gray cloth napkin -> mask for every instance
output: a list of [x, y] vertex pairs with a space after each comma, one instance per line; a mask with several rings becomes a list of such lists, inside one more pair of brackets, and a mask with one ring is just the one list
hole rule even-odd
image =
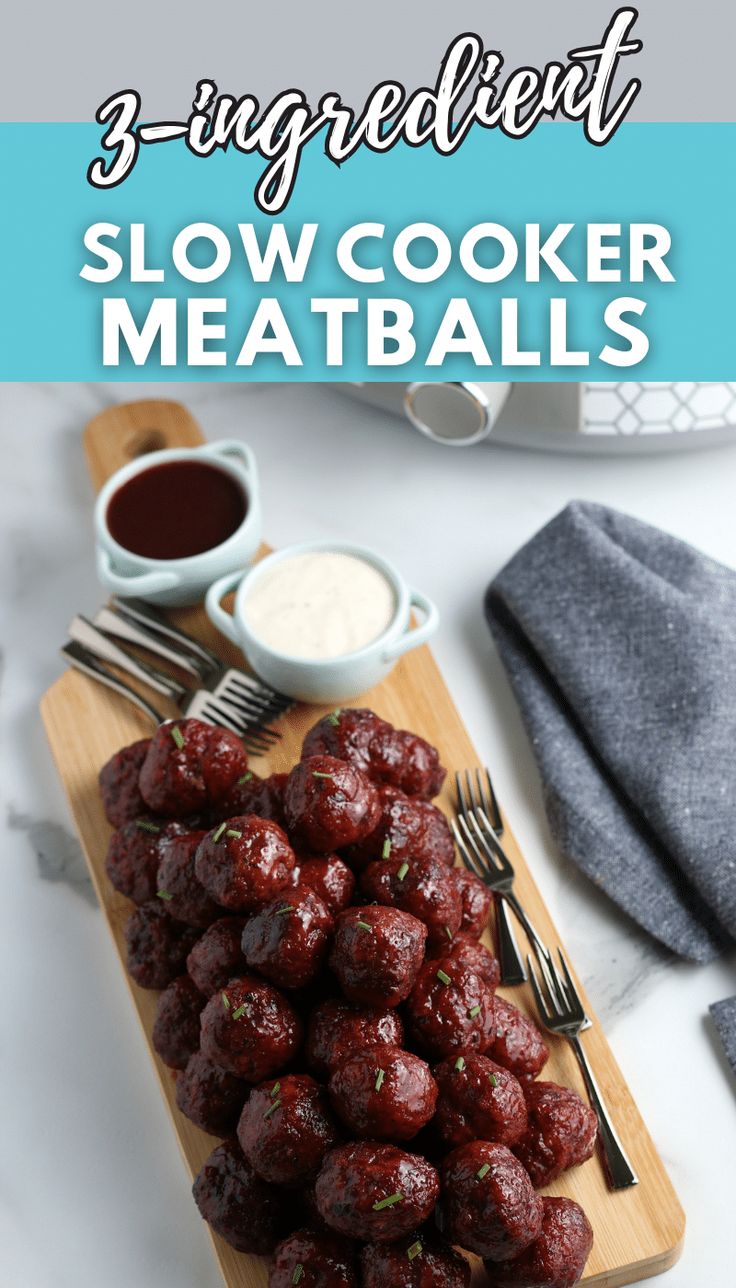
[[671, 536], [621, 513], [591, 503], [572, 502], [512, 558], [489, 587], [485, 603], [487, 619], [518, 700], [540, 770], [551, 831], [563, 852], [650, 934], [681, 957], [703, 962], [713, 958], [736, 937], [736, 574]]

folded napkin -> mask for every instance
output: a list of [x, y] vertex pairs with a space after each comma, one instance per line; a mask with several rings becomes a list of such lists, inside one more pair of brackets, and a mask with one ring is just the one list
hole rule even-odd
[[488, 588], [485, 605], [488, 622], [515, 691], [540, 769], [550, 827], [561, 850], [650, 934], [682, 958], [704, 962], [736, 940], [736, 787], [733, 768], [736, 749], [736, 573], [664, 533], [630, 517], [598, 505], [574, 501], [513, 557]]

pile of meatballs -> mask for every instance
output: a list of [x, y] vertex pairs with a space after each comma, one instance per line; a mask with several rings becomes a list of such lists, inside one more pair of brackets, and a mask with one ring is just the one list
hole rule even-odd
[[269, 1288], [468, 1288], [472, 1267], [461, 1248], [482, 1258], [490, 1288], [570, 1288], [579, 1281], [592, 1245], [592, 1230], [581, 1207], [570, 1199], [539, 1196], [538, 1189], [593, 1154], [596, 1116], [573, 1090], [537, 1079], [549, 1054], [540, 1032], [517, 1008], [497, 995], [499, 963], [478, 940], [488, 921], [491, 895], [473, 875], [455, 866], [454, 844], [444, 814], [432, 803], [446, 776], [435, 747], [364, 709], [342, 709], [320, 720], [305, 738], [301, 759], [288, 774], [257, 777], [237, 736], [191, 718], [163, 724], [152, 737], [122, 748], [100, 771], [100, 793], [113, 828], [105, 865], [112, 886], [137, 905], [125, 927], [128, 972], [140, 987], [160, 991], [152, 1040], [161, 1059], [175, 1071], [178, 1110], [219, 1142], [197, 1176], [192, 1190], [200, 1213], [215, 1231], [242, 1253], [270, 1255]]

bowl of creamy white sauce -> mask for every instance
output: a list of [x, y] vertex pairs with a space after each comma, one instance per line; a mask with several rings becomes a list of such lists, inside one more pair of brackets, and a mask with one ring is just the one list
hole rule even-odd
[[[315, 541], [292, 546], [264, 558], [244, 573], [225, 575], [209, 588], [204, 605], [212, 623], [241, 649], [253, 669], [267, 684], [296, 699], [315, 704], [356, 698], [382, 680], [402, 654], [426, 641], [439, 625], [437, 607], [425, 596], [408, 585], [395, 567], [376, 552], [354, 544]], [[224, 610], [221, 600], [237, 586], [232, 615]], [[418, 625], [411, 620], [414, 611], [422, 618]]]

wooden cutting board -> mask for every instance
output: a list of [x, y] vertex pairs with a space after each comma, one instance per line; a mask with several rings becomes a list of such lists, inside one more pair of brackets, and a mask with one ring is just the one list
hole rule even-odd
[[[568, 1195], [582, 1204], [594, 1228], [595, 1242], [583, 1283], [615, 1288], [663, 1272], [677, 1261], [684, 1236], [684, 1215], [661, 1160], [598, 1023], [589, 1007], [594, 1023], [583, 1039], [614, 1119], [640, 1179], [638, 1187], [611, 1194], [597, 1156], [559, 1179], [548, 1192]], [[65, 788], [101, 906], [107, 918], [116, 950], [124, 960], [123, 928], [132, 906], [111, 888], [103, 868], [109, 830], [98, 795], [96, 774], [118, 748], [151, 732], [145, 717], [122, 699], [70, 669], [47, 691], [40, 706], [52, 752]], [[397, 726], [415, 730], [438, 746], [443, 763], [452, 770], [480, 763], [428, 647], [406, 654], [386, 681], [360, 700]], [[165, 446], [194, 445], [203, 440], [198, 425], [183, 407], [167, 401], [146, 401], [109, 409], [90, 422], [85, 434], [85, 447], [94, 486], [98, 488], [115, 469], [135, 456]], [[174, 1103], [174, 1076], [151, 1049], [151, 1055], [188, 1169], [194, 1176], [216, 1142], [181, 1116]], [[266, 762], [252, 761], [257, 772], [284, 771], [298, 758], [304, 733], [325, 710], [300, 706], [282, 721], [283, 740]], [[215, 1235], [212, 1244], [228, 1288], [264, 1288], [267, 1282], [266, 1262], [237, 1253]], [[504, 839], [517, 871], [517, 891], [547, 943], [560, 939], [509, 828]], [[564, 1040], [550, 1037], [551, 1057], [543, 1076], [584, 1091], [575, 1058]], [[237, 664], [243, 660], [211, 627], [201, 608], [177, 611], [176, 620]], [[158, 994], [140, 988], [125, 975], [149, 1044]], [[515, 1003], [534, 1017], [534, 1004], [527, 985], [506, 992]], [[451, 789], [447, 785], [437, 803], [451, 814]], [[200, 1219], [193, 1204], [191, 1220]]]

